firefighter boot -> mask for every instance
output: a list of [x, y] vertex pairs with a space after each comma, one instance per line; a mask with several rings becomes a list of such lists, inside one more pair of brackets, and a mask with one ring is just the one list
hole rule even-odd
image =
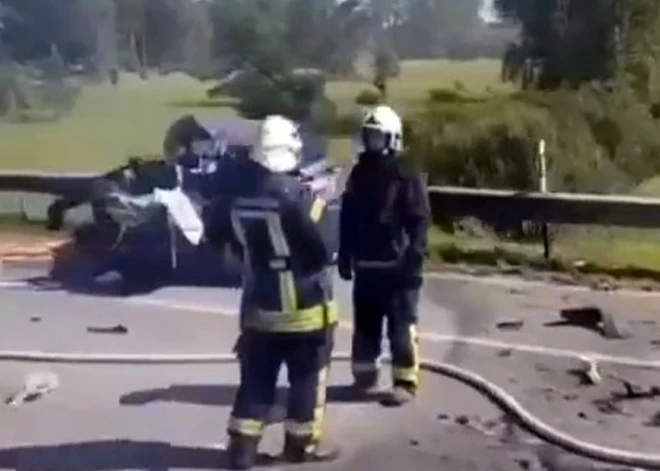
[[340, 456], [340, 451], [338, 447], [326, 447], [314, 442], [308, 437], [300, 437], [287, 434], [285, 438], [283, 457], [287, 462], [298, 464], [312, 462], [327, 462], [336, 461]]
[[353, 388], [356, 393], [361, 396], [370, 396], [376, 394], [378, 391], [378, 372], [370, 372], [368, 373], [360, 373], [354, 375], [354, 379]]
[[257, 438], [238, 435], [233, 435], [230, 438], [227, 450], [228, 462], [228, 468], [232, 470], [248, 470], [255, 466], [256, 462], [258, 445], [259, 441]]

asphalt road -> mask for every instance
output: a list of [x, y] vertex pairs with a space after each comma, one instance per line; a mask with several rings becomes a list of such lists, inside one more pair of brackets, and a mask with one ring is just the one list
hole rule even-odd
[[[487, 283], [448, 276], [428, 278], [420, 307], [423, 356], [459, 364], [502, 386], [541, 419], [564, 431], [599, 444], [652, 452], [660, 439], [660, 430], [654, 419], [660, 410], [660, 402], [653, 398], [633, 399], [625, 396], [621, 376], [645, 390], [660, 382], [657, 372], [647, 369], [602, 364], [603, 385], [583, 386], [574, 369], [583, 366], [570, 353], [590, 351], [619, 358], [660, 360], [654, 341], [660, 337], [656, 323], [657, 296], [614, 294], [514, 282]], [[14, 406], [0, 406], [0, 469], [34, 470], [221, 469], [224, 427], [238, 378], [235, 365], [163, 366], [72, 365], [1, 362], [0, 367], [0, 393], [6, 399], [20, 389], [27, 377], [50, 372], [58, 378], [58, 388], [35, 401]], [[377, 403], [352, 403], [345, 386], [351, 381], [347, 364], [337, 363], [332, 372], [327, 430], [328, 439], [342, 446], [342, 461], [329, 465], [312, 465], [298, 469], [355, 469], [486, 470], [547, 469], [551, 470], [626, 469], [589, 462], [552, 448], [507, 425], [499, 409], [468, 387], [443, 377], [424, 375], [422, 393], [415, 404], [397, 410], [381, 408]], [[11, 282], [36, 272], [5, 267], [0, 293], [0, 350], [34, 350], [56, 352], [181, 353], [228, 353], [236, 336], [237, 290], [170, 287], [127, 299], [71, 294], [56, 290], [41, 290]], [[631, 336], [623, 340], [607, 340], [599, 333], [582, 328], [555, 325], [561, 309], [595, 305], [614, 313]], [[336, 283], [342, 310], [342, 327], [337, 335], [337, 350], [346, 351], [350, 344], [350, 285]], [[281, 444], [281, 429], [274, 425], [268, 432], [263, 450], [276, 452]], [[450, 337], [468, 338], [469, 343], [456, 345], [446, 341]], [[285, 413], [280, 405], [273, 413], [273, 421], [278, 423]], [[127, 333], [111, 333], [107, 330], [117, 325], [126, 326]]]

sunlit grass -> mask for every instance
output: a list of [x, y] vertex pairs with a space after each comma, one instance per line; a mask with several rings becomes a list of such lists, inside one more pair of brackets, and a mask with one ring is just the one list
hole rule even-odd
[[[170, 123], [185, 113], [191, 112], [201, 116], [235, 115], [233, 109], [224, 102], [208, 102], [205, 92], [209, 85], [202, 83], [182, 74], [174, 74], [164, 77], [153, 75], [146, 82], [131, 74], [124, 74], [117, 89], [107, 84], [86, 87], [71, 115], [52, 123], [45, 122], [28, 124], [0, 124], [0, 169], [28, 169], [74, 171], [104, 169], [125, 161], [128, 155], [161, 154], [164, 133]], [[403, 111], [423, 99], [428, 90], [435, 87], [451, 87], [458, 82], [473, 92], [483, 92], [486, 88], [505, 89], [498, 81], [499, 63], [491, 59], [467, 62], [429, 61], [403, 62], [401, 75], [390, 83], [390, 96], [392, 104]], [[331, 82], [328, 88], [329, 95], [338, 105], [341, 112], [349, 112], [355, 107], [354, 99], [362, 89], [370, 86], [365, 82]], [[339, 139], [332, 142], [330, 148], [334, 158], [341, 160], [352, 150], [350, 139]]]

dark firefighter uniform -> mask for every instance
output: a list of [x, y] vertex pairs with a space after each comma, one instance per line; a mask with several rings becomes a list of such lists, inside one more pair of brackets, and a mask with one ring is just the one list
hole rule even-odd
[[412, 397], [416, 392], [419, 381], [419, 364], [418, 341], [416, 332], [418, 299], [422, 283], [422, 272], [430, 214], [427, 192], [421, 176], [407, 169], [396, 154], [384, 155], [377, 153], [363, 152], [359, 157], [348, 178], [343, 196], [340, 220], [339, 272], [345, 280], [354, 276], [353, 294], [354, 328], [352, 347], [352, 370], [357, 388], [367, 390], [377, 387], [379, 369], [378, 360], [381, 353], [383, 323], [387, 320], [387, 330], [391, 348], [394, 391], [402, 391]]
[[338, 320], [337, 309], [333, 296], [330, 270], [331, 256], [322, 236], [321, 229], [325, 210], [323, 200], [317, 199], [294, 177], [270, 172], [256, 163], [249, 161], [244, 164], [233, 195], [213, 204], [211, 209], [214, 220], [207, 232], [209, 238], [220, 245], [228, 233], [241, 245], [247, 271], [241, 311], [241, 336], [236, 347], [241, 366], [241, 383], [236, 396], [228, 428], [230, 439], [229, 455], [235, 466], [242, 469], [250, 468], [271, 407], [275, 401], [277, 379], [282, 363], [287, 365], [289, 385], [288, 414], [285, 424], [285, 456], [289, 461], [300, 462], [310, 459], [320, 441], [325, 407], [326, 382], [333, 343], [334, 330]]

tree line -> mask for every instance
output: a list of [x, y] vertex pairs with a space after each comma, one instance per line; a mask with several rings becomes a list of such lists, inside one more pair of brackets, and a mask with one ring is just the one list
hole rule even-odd
[[179, 68], [200, 76], [212, 75], [247, 60], [267, 61], [269, 56], [305, 67], [316, 67], [335, 72], [345, 72], [360, 54], [385, 47], [402, 58], [499, 55], [504, 45], [503, 37], [482, 24], [479, 18], [480, 0], [301, 0], [2, 0], [0, 10], [2, 44], [6, 55], [20, 62], [41, 59], [50, 55], [54, 45], [65, 62], [94, 70], [150, 68]]

